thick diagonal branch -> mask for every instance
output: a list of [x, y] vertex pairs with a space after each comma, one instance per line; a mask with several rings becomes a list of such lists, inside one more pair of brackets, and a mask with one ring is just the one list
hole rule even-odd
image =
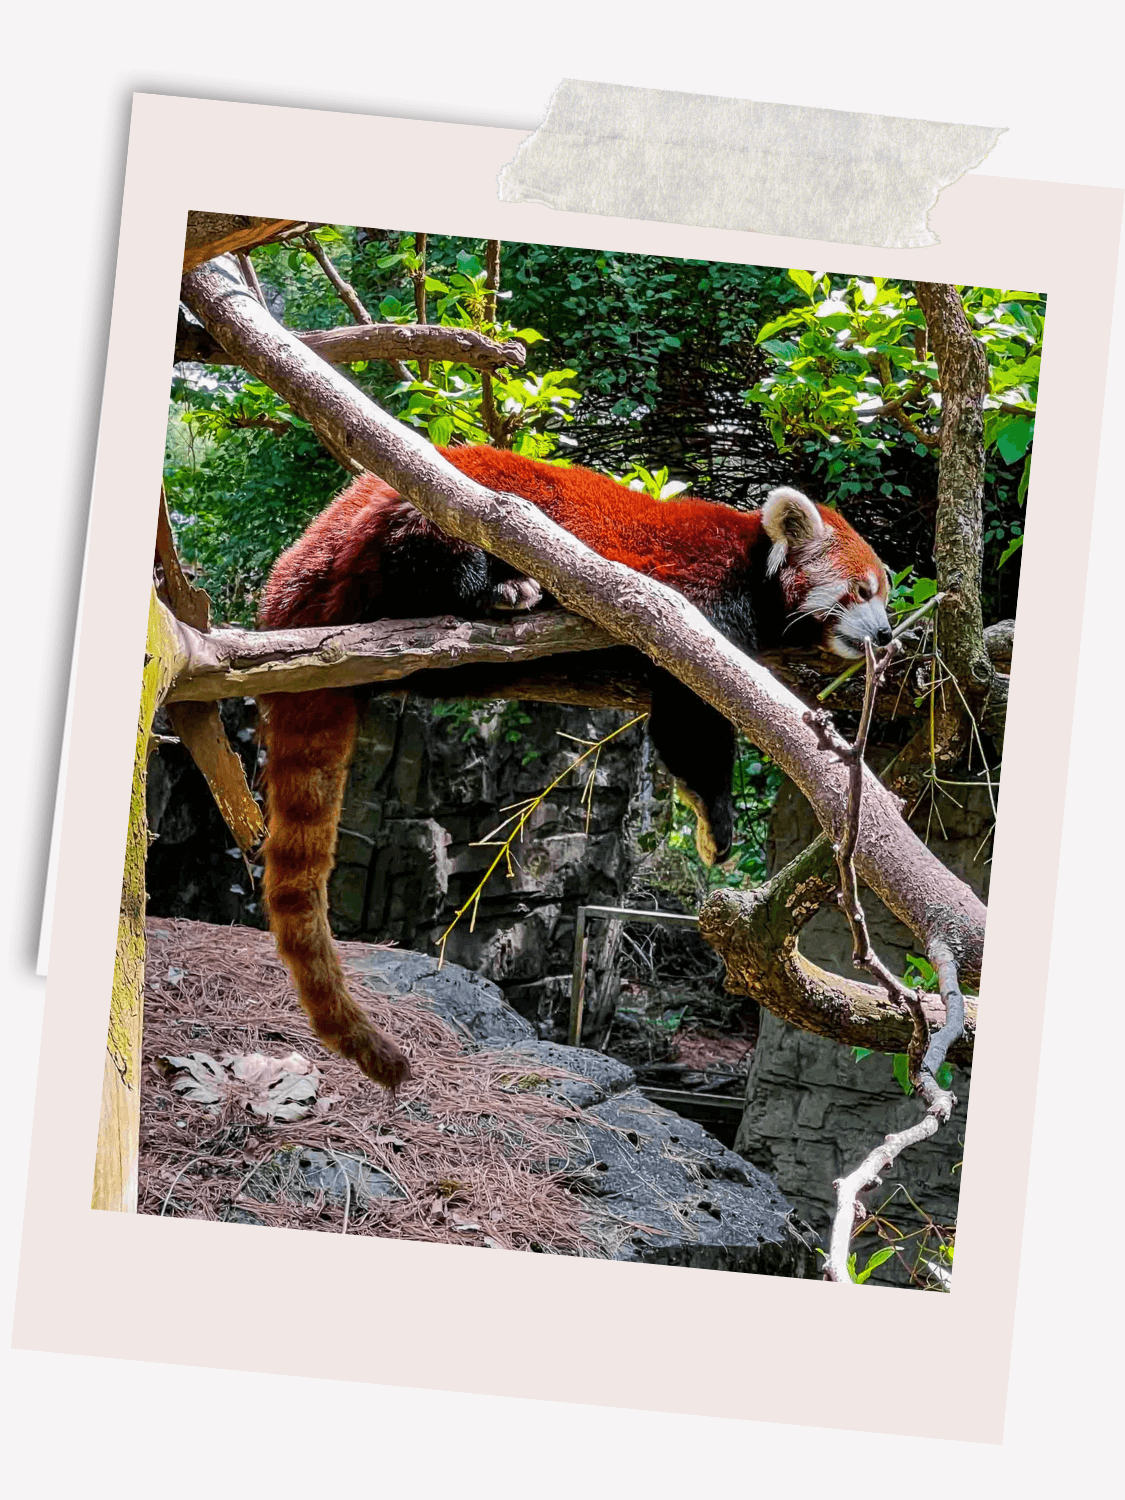
[[[217, 266], [207, 266], [184, 278], [181, 295], [194, 314], [244, 366], [283, 396], [317, 429], [394, 487], [448, 533], [478, 545], [538, 580], [567, 607], [641, 650], [747, 733], [805, 793], [825, 828], [838, 835], [846, 815], [847, 777], [839, 763], [820, 748], [797, 698], [717, 632], [682, 595], [622, 565], [598, 556], [527, 501], [489, 491], [446, 464], [421, 436], [393, 420], [267, 316], [243, 286]], [[944, 867], [903, 822], [898, 804], [867, 771], [864, 788], [866, 819], [855, 862], [861, 877], [923, 943], [943, 937], [963, 973], [978, 974], [982, 956], [985, 910], [976, 895]]]

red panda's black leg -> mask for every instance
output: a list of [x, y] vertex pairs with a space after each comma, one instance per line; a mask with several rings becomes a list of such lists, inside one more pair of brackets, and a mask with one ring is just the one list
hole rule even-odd
[[700, 856], [710, 865], [727, 856], [733, 839], [733, 812], [731, 788], [737, 740], [732, 724], [676, 679], [663, 673], [654, 681], [649, 729], [651, 741], [664, 765], [680, 783], [698, 818], [696, 841]]

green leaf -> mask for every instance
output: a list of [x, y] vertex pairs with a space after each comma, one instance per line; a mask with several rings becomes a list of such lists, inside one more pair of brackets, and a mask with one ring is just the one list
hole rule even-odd
[[924, 988], [931, 991], [936, 991], [938, 987], [936, 971], [924, 957], [908, 953], [905, 978], [908, 983], [914, 983], [916, 978], [921, 981]]
[[1010, 464], [1024, 457], [1031, 442], [1034, 429], [1034, 418], [1020, 416], [1011, 418], [998, 432], [995, 443], [997, 449], [1006, 462]]
[[912, 1095], [914, 1091], [909, 1074], [909, 1061], [906, 1054], [894, 1054], [893, 1067], [894, 1075], [904, 1092], [908, 1096]]
[[894, 1247], [885, 1247], [874, 1252], [868, 1260], [863, 1271], [854, 1278], [859, 1285], [866, 1282], [874, 1271], [891, 1257], [894, 1253]]
[[796, 285], [811, 299], [813, 295], [814, 281], [811, 273], [805, 270], [789, 269], [787, 274], [789, 278]]
[[436, 446], [441, 447], [448, 443], [453, 432], [453, 421], [451, 417], [442, 415], [434, 418], [427, 424], [427, 431], [431, 441]]
[[1023, 546], [1024, 536], [1021, 534], [1012, 538], [1001, 555], [997, 565], [997, 570], [1002, 566]]
[[943, 1062], [939, 1068], [936, 1077], [936, 1082], [941, 1089], [947, 1090], [951, 1087], [953, 1078], [953, 1067], [947, 1062]]
[[1024, 466], [1017, 493], [1017, 503], [1022, 506], [1025, 504], [1029, 480], [1030, 472], [1031, 457], [1029, 453], [1025, 459]]
[[873, 1049], [869, 1049], [857, 1046], [852, 1046], [853, 1057], [857, 1062], [868, 1056], [873, 1055]]

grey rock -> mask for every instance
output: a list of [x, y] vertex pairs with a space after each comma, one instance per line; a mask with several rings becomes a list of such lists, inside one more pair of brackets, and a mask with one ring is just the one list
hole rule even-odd
[[814, 1240], [774, 1182], [754, 1166], [726, 1148], [699, 1125], [652, 1103], [634, 1088], [590, 1109], [587, 1116], [604, 1122], [606, 1128], [584, 1125], [573, 1164], [581, 1174], [580, 1187], [591, 1196], [587, 1232], [603, 1243], [613, 1259], [806, 1278], [817, 1274]]
[[[321, 1190], [327, 1200], [343, 1204], [350, 1193], [360, 1201], [381, 1197], [405, 1197], [404, 1193], [390, 1176], [355, 1158], [310, 1148], [282, 1150], [266, 1161], [247, 1182], [245, 1192], [261, 1201], [271, 1201], [283, 1194], [308, 1202]], [[261, 1223], [250, 1215], [248, 1221]]]
[[446, 963], [439, 970], [436, 958], [405, 950], [372, 949], [359, 966], [372, 988], [392, 994], [416, 993], [430, 1001], [434, 1010], [475, 1043], [492, 1047], [502, 1047], [537, 1039], [534, 1028], [508, 1004], [498, 986], [452, 963]]
[[[498, 986], [448, 962], [439, 971], [433, 958], [402, 950], [372, 949], [364, 964], [368, 984], [393, 994], [422, 993], [475, 1044], [500, 1049], [524, 1072], [513, 1079], [513, 1087], [528, 1087], [585, 1111], [582, 1123], [564, 1127], [553, 1168], [575, 1174], [576, 1191], [583, 1195], [587, 1232], [612, 1258], [787, 1276], [811, 1276], [817, 1273], [811, 1234], [794, 1217], [791, 1205], [767, 1174], [725, 1147], [701, 1126], [651, 1102], [636, 1089], [632, 1068], [599, 1052], [536, 1039], [534, 1028], [507, 1004]], [[572, 1078], [536, 1080], [536, 1067], [564, 1068]]]
[[626, 1064], [598, 1052], [543, 1041], [521, 1043], [510, 1050], [513, 1056], [525, 1061], [529, 1075], [533, 1076], [536, 1065], [565, 1069], [575, 1077], [564, 1080], [549, 1079], [539, 1086], [539, 1091], [583, 1109], [602, 1103], [612, 1095], [634, 1086], [636, 1079], [634, 1070]]

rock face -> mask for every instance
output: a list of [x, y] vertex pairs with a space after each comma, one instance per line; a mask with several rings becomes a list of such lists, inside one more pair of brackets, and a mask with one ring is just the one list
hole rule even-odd
[[[871, 1055], [857, 1062], [850, 1048], [802, 1032], [763, 1011], [759, 1037], [748, 1075], [745, 1112], [735, 1141], [736, 1150], [769, 1173], [826, 1244], [834, 1203], [832, 1180], [855, 1167], [886, 1134], [915, 1122], [921, 1113], [917, 1101], [904, 1095], [887, 1056]], [[877, 1207], [898, 1183], [939, 1224], [956, 1221], [960, 1161], [964, 1154], [970, 1071], [956, 1068], [952, 1088], [959, 1101], [951, 1122], [930, 1140], [905, 1152], [866, 1202]], [[993, 821], [986, 791], [959, 789], [964, 808], [942, 804], [941, 816], [948, 839], [930, 839], [939, 859], [986, 898], [988, 865], [976, 857]], [[820, 829], [806, 800], [788, 783], [781, 791], [771, 824], [770, 868], [778, 869], [815, 838]], [[801, 933], [801, 952], [829, 970], [850, 974], [852, 945], [846, 922], [836, 910], [823, 907]], [[869, 890], [861, 892], [874, 946], [893, 971], [902, 974], [916, 941]], [[900, 1192], [887, 1208], [887, 1217], [903, 1231], [919, 1229], [924, 1221]], [[893, 1258], [876, 1271], [871, 1280], [900, 1285], [908, 1278]], [[865, 1239], [859, 1249], [860, 1266], [875, 1245]]]
[[[365, 711], [341, 820], [337, 864], [330, 886], [331, 921], [341, 938], [388, 941], [435, 951], [441, 937], [498, 852], [482, 842], [509, 816], [513, 806], [540, 793], [586, 746], [627, 721], [622, 713], [549, 705], [453, 705], [451, 710], [403, 697], [374, 696]], [[513, 853], [512, 876], [498, 868], [483, 893], [472, 924], [467, 913], [448, 938], [446, 957], [500, 984], [544, 1038], [565, 1038], [576, 909], [581, 904], [620, 904], [632, 873], [625, 823], [647, 748], [639, 725], [598, 752], [588, 801], [584, 801], [590, 762], [565, 778], [535, 811]], [[265, 926], [256, 891], [199, 775], [180, 747], [163, 745], [149, 765], [149, 821], [155, 837], [148, 864], [149, 912], [153, 915]], [[613, 963], [619, 936], [616, 924], [598, 923], [590, 936], [587, 1013], [612, 1010], [618, 986]], [[221, 706], [229, 737], [252, 774], [256, 763], [256, 711], [251, 701], [237, 700]]]
[[508, 1005], [498, 986], [449, 962], [439, 971], [433, 958], [409, 951], [373, 949], [361, 966], [371, 984], [392, 993], [412, 992], [429, 998], [435, 1010], [465, 1034], [467, 1045], [502, 1049], [526, 1060], [530, 1078], [537, 1065], [565, 1068], [573, 1078], [545, 1080], [532, 1086], [587, 1111], [587, 1122], [568, 1133], [564, 1143], [569, 1168], [580, 1175], [588, 1233], [615, 1259], [800, 1277], [817, 1274], [812, 1238], [774, 1182], [762, 1171], [727, 1149], [698, 1125], [652, 1103], [636, 1087], [633, 1069], [600, 1053], [537, 1039], [533, 1026]]

